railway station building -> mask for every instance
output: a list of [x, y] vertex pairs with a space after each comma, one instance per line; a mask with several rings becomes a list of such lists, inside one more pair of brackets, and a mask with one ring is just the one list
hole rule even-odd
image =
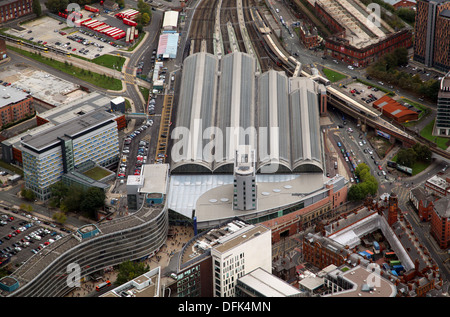
[[[225, 55], [220, 60], [210, 53], [196, 53], [185, 59], [180, 91], [177, 119], [172, 135], [173, 144], [171, 152], [171, 179], [168, 200], [168, 208], [193, 220], [200, 230], [210, 228], [236, 216], [250, 223], [262, 223], [272, 229], [272, 237], [276, 242], [281, 236], [293, 234], [327, 215], [346, 201], [347, 180], [339, 175], [330, 179], [324, 175], [323, 139], [319, 122], [319, 109], [322, 85], [308, 78], [288, 78], [285, 73], [272, 70], [257, 74], [255, 59], [249, 54], [237, 52]], [[240, 162], [249, 161], [255, 175], [251, 175], [253, 191], [249, 190], [246, 199], [254, 200], [241, 205], [234, 201], [244, 197], [237, 187], [246, 188], [237, 178], [235, 171], [237, 157]], [[248, 206], [241, 210], [238, 206]]]

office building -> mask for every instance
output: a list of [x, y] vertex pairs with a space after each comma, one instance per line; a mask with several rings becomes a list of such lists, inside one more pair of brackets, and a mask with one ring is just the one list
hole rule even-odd
[[73, 171], [75, 167], [89, 160], [101, 166], [109, 166], [119, 161], [119, 147], [117, 127], [115, 116], [100, 109], [71, 120], [32, 136], [24, 136], [21, 141], [25, 187], [34, 191], [39, 200], [46, 200], [51, 197], [50, 186], [62, 179], [63, 174]]
[[450, 1], [446, 0], [418, 0], [416, 7], [416, 17], [414, 43], [414, 60], [424, 64], [427, 67], [432, 67], [444, 71], [450, 70]]

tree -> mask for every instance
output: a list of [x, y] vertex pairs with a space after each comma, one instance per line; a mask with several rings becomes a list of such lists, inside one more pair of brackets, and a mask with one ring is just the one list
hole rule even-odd
[[105, 192], [101, 189], [97, 187], [92, 187], [85, 191], [83, 200], [80, 203], [80, 209], [85, 212], [89, 213], [89, 217], [96, 218], [96, 213], [97, 211], [105, 206], [105, 201], [106, 197]]
[[36, 17], [40, 17], [42, 13], [40, 1], [38, 0], [33, 0], [32, 5], [33, 14], [34, 13], [38, 16]]
[[137, 262], [128, 261], [121, 263], [119, 266], [119, 272], [117, 276], [116, 282], [120, 285], [125, 283], [149, 271], [149, 266], [147, 265], [143, 262]]
[[60, 206], [61, 200], [67, 195], [69, 191], [69, 187], [64, 183], [60, 181], [50, 186], [51, 196], [49, 203], [51, 207], [59, 208]]
[[366, 196], [363, 189], [360, 185], [361, 184], [358, 184], [351, 186], [349, 190], [348, 191], [347, 197], [349, 201], [358, 201], [364, 199]]
[[142, 14], [142, 24], [146, 25], [150, 22], [150, 18], [149, 14], [145, 12], [145, 13]]
[[397, 157], [397, 163], [404, 166], [411, 167], [412, 167], [414, 163], [417, 159], [417, 155], [413, 148], [410, 148], [406, 149], [402, 149], [398, 152]]
[[20, 205], [20, 209], [27, 212], [31, 213], [33, 210], [33, 206], [24, 203]]
[[428, 146], [417, 143], [412, 147], [412, 148], [416, 154], [417, 158], [417, 160], [428, 163], [431, 161], [431, 157], [432, 153], [429, 147]]
[[85, 192], [85, 190], [79, 186], [73, 185], [74, 186], [70, 186], [70, 189], [64, 197], [61, 202], [61, 203], [60, 207], [62, 211], [67, 212], [76, 212], [81, 210], [81, 203], [84, 198]]
[[67, 7], [69, 3], [69, 0], [47, 0], [47, 1], [45, 4], [46, 8], [51, 12], [55, 14], [56, 14], [61, 11], [64, 11]]
[[58, 212], [53, 214], [52, 219], [56, 221], [56, 222], [60, 224], [64, 224], [67, 220], [67, 215], [66, 217], [65, 213], [62, 212]]
[[22, 188], [21, 193], [21, 195], [25, 200], [30, 201], [34, 201], [36, 197], [35, 193], [30, 189]]

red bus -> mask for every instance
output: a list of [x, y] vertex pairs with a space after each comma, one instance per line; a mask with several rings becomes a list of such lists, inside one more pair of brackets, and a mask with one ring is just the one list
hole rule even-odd
[[104, 288], [107, 287], [111, 286], [111, 282], [108, 280], [105, 282], [103, 282], [96, 286], [96, 291], [99, 291]]

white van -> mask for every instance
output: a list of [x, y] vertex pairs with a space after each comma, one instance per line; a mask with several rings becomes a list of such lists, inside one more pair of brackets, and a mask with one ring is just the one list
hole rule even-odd
[[279, 9], [275, 8], [277, 9], [275, 9], [277, 13], [279, 13]]

